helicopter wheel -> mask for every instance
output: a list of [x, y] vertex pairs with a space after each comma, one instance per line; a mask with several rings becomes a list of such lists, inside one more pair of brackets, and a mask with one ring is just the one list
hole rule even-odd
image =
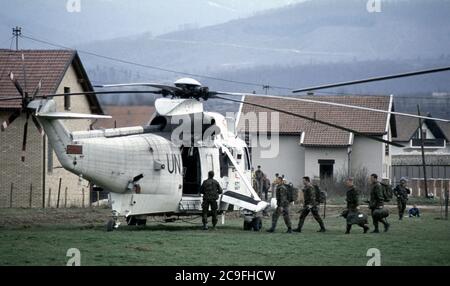
[[247, 231], [251, 230], [253, 226], [252, 227], [253, 223], [252, 221], [248, 221], [244, 220], [243, 229]]
[[114, 230], [114, 219], [113, 221], [112, 219], [108, 221], [106, 225], [106, 231], [109, 232]]
[[251, 222], [252, 229], [255, 231], [260, 231], [262, 228], [262, 221], [260, 217], [255, 217]]

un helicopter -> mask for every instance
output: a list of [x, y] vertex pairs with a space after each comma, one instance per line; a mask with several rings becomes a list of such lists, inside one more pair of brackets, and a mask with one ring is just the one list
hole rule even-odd
[[[253, 188], [251, 182], [251, 161], [248, 146], [237, 134], [234, 119], [225, 117], [218, 113], [204, 111], [202, 102], [210, 99], [223, 100], [252, 105], [298, 117], [343, 130], [387, 144], [401, 146], [391, 141], [361, 133], [355, 130], [329, 122], [284, 110], [242, 101], [242, 96], [258, 96], [336, 106], [445, 122], [450, 120], [396, 112], [296, 97], [212, 91], [193, 78], [182, 78], [170, 85], [154, 83], [135, 83], [102, 85], [97, 88], [120, 87], [147, 87], [153, 90], [136, 90], [102, 91], [39, 95], [40, 83], [31, 95], [23, 89], [12, 72], [10, 78], [21, 97], [0, 100], [21, 99], [22, 109], [12, 114], [2, 125], [2, 131], [15, 120], [21, 113], [25, 113], [27, 118], [24, 127], [23, 149], [25, 152], [28, 122], [30, 116], [37, 129], [44, 130], [63, 168], [89, 181], [93, 184], [110, 191], [109, 200], [112, 210], [112, 219], [106, 224], [108, 232], [120, 226], [120, 218], [125, 218], [128, 225], [145, 225], [148, 216], [180, 217], [201, 214], [202, 197], [199, 193], [199, 188], [203, 180], [207, 178], [208, 171], [213, 170], [224, 191], [218, 200], [220, 213], [237, 210], [242, 211], [244, 218], [244, 229], [260, 230], [263, 224], [258, 214], [270, 205], [261, 199]], [[161, 95], [155, 102], [156, 112], [149, 125], [99, 130], [69, 132], [65, 127], [62, 120], [111, 118], [110, 116], [74, 113], [70, 112], [56, 112], [54, 97], [69, 95], [110, 94], [114, 93], [144, 93]], [[450, 67], [445, 67], [313, 87], [295, 90], [293, 92], [313, 91], [328, 88], [447, 71]], [[240, 99], [234, 99], [225, 96], [234, 96]]]

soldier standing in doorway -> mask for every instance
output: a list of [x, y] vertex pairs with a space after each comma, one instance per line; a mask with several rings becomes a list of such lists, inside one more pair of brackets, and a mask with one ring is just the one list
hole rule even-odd
[[396, 186], [393, 192], [397, 199], [397, 201], [399, 220], [402, 220], [406, 208], [406, 204], [408, 200], [408, 196], [411, 192], [409, 188], [407, 188], [407, 182], [406, 178], [402, 177], [400, 180], [400, 184]]
[[283, 182], [281, 177], [279, 177], [279, 184], [277, 187], [276, 191], [277, 207], [272, 217], [272, 227], [267, 231], [273, 233], [275, 230], [278, 219], [281, 214], [283, 215], [283, 218], [286, 225], [288, 229], [287, 228], [287, 233], [292, 233], [292, 227], [289, 214], [289, 210], [290, 202], [288, 196], [288, 189], [285, 183]]
[[214, 230], [218, 220], [217, 217], [217, 213], [218, 207], [217, 200], [222, 192], [222, 189], [220, 185], [214, 178], [214, 172], [209, 170], [208, 175], [208, 179], [203, 182], [200, 189], [200, 193], [203, 194], [202, 210], [202, 214], [203, 230], [208, 230], [208, 225], [207, 227], [208, 219], [207, 221], [209, 207], [211, 207], [212, 217], [212, 223]]
[[304, 186], [303, 190], [304, 198], [304, 205], [301, 211], [298, 228], [293, 231], [297, 232], [301, 232], [305, 220], [309, 213], [311, 212], [313, 216], [320, 226], [319, 232], [325, 232], [326, 230], [322, 219], [319, 213], [319, 201], [316, 197], [315, 191], [310, 181], [310, 177], [303, 177], [303, 182]]

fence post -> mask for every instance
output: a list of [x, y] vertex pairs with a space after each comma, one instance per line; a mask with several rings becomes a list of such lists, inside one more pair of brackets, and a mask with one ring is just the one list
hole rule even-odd
[[448, 220], [448, 213], [449, 197], [449, 190], [447, 186], [447, 189], [445, 191], [445, 219]]
[[32, 191], [33, 193], [32, 188], [32, 184], [30, 184], [30, 188], [29, 203], [29, 207], [32, 208]]
[[60, 193], [61, 189], [62, 178], [59, 179], [59, 184], [57, 198], [57, 203], [56, 208], [59, 208], [60, 197]]
[[51, 188], [49, 188], [49, 192], [48, 197], [47, 207], [50, 208], [51, 206]]
[[100, 203], [99, 200], [100, 202], [99, 197], [99, 191], [97, 191], [97, 205], [99, 208], [100, 205]]
[[83, 187], [82, 189], [82, 208], [86, 207], [85, 206], [85, 191]]
[[67, 208], [67, 195], [68, 187], [65, 188], [64, 201], [64, 208]]
[[10, 208], [12, 208], [13, 200], [13, 193], [14, 185], [15, 184], [11, 183], [10, 194], [10, 200], [9, 204]]

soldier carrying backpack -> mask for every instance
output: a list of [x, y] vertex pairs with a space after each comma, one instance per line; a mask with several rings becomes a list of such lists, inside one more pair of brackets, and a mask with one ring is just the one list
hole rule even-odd
[[312, 185], [309, 177], [303, 177], [304, 189], [303, 187], [304, 199], [304, 205], [302, 209], [299, 221], [298, 228], [293, 231], [297, 232], [301, 232], [305, 220], [309, 213], [311, 212], [313, 216], [320, 226], [320, 230], [317, 232], [325, 232], [326, 230], [322, 219], [319, 213], [319, 202], [320, 198], [316, 200], [316, 191]]

